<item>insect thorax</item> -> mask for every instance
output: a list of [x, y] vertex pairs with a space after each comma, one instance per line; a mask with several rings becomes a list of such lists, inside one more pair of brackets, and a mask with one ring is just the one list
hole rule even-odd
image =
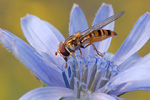
[[66, 42], [65, 40], [65, 44], [66, 50], [67, 48], [70, 52], [74, 52], [80, 48], [81, 44], [78, 37], [74, 36], [73, 36], [68, 39], [67, 40]]

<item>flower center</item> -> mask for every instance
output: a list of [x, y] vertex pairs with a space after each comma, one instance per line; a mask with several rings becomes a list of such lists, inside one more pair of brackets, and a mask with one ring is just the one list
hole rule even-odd
[[68, 66], [66, 70], [62, 72], [64, 73], [62, 74], [67, 88], [69, 88], [75, 90], [76, 94], [77, 94], [77, 98], [80, 99], [81, 97], [82, 96], [87, 94], [88, 93], [92, 93], [97, 90], [98, 90], [104, 93], [107, 93], [108, 87], [110, 85], [106, 85], [112, 76], [113, 76], [117, 75], [118, 71], [118, 67], [111, 62], [105, 59], [107, 58], [103, 57], [102, 59], [102, 57], [95, 55], [94, 56], [90, 56], [85, 59], [86, 58], [81, 59], [80, 56], [73, 57], [72, 55], [71, 59], [68, 62]]

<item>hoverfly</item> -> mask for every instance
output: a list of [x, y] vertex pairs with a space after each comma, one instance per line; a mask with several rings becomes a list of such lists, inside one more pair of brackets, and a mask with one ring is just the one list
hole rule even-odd
[[123, 11], [121, 12], [120, 12], [110, 17], [109, 17], [101, 22], [93, 26], [82, 32], [78, 32], [75, 34], [68, 37], [67, 37], [65, 41], [60, 43], [58, 47], [58, 49], [56, 53], [54, 54], [57, 55], [57, 53], [61, 53], [60, 54], [65, 60], [67, 63], [68, 57], [69, 57], [71, 53], [75, 53], [76, 50], [80, 50], [81, 58], [82, 60], [82, 53], [80, 49], [81, 48], [85, 48], [89, 46], [90, 45], [92, 45], [94, 50], [96, 51], [99, 56], [102, 56], [100, 52], [97, 50], [93, 43], [96, 42], [101, 41], [110, 37], [118, 35], [116, 33], [110, 30], [106, 30], [102, 29], [101, 28], [112, 22], [124, 14], [124, 11]]

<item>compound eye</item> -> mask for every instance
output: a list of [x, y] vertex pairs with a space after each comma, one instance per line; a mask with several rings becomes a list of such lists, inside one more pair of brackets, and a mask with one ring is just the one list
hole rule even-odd
[[66, 49], [64, 43], [62, 41], [59, 45], [59, 49], [60, 53], [64, 56], [69, 56], [70, 54]]

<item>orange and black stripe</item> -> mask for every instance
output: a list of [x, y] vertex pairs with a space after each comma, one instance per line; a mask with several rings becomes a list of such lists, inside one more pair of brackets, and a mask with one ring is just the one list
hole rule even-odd
[[103, 31], [101, 30], [97, 30], [93, 32], [95, 37], [104, 36], [105, 35]]
[[111, 31], [109, 30], [105, 30], [99, 29], [101, 30], [97, 30], [85, 36], [85, 37], [82, 41], [86, 40], [87, 39], [93, 38], [93, 37], [106, 36], [111, 36]]
[[87, 39], [94, 37], [105, 36], [106, 35], [107, 36], [111, 36], [111, 31], [109, 30], [97, 30], [87, 35], [86, 38]]
[[105, 35], [107, 36], [111, 36], [111, 31], [109, 30], [102, 30]]

